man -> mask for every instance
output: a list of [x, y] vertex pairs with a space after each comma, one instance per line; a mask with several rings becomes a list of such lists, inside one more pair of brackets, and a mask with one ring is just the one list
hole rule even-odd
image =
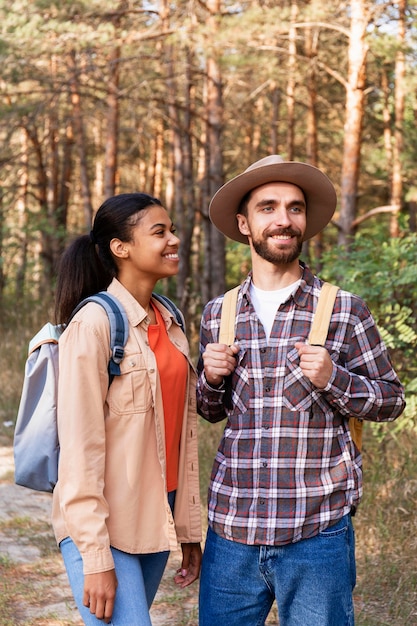
[[209, 422], [227, 421], [212, 470], [208, 506], [209, 523], [200, 582], [200, 626], [262, 626], [276, 598], [281, 626], [353, 626], [354, 618], [352, 593], [355, 583], [354, 537], [351, 518], [362, 496], [362, 466], [360, 452], [353, 443], [347, 423], [350, 416], [373, 421], [393, 421], [405, 409], [404, 393], [369, 310], [360, 298], [345, 291], [338, 291], [325, 348], [306, 343], [322, 282], [299, 259], [302, 243], [322, 230], [331, 219], [336, 206], [336, 193], [330, 180], [319, 169], [303, 163], [287, 162], [276, 154], [258, 161], [218, 190], [210, 205], [210, 217], [215, 226], [228, 237], [250, 245], [252, 270], [240, 287], [237, 303], [236, 342], [230, 346], [218, 343], [222, 296], [208, 303], [203, 313], [197, 394], [199, 413]]

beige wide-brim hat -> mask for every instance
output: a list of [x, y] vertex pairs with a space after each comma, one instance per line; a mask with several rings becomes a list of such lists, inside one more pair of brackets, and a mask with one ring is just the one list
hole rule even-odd
[[209, 215], [212, 222], [218, 230], [233, 240], [243, 243], [248, 244], [248, 238], [239, 231], [236, 216], [241, 201], [248, 192], [264, 184], [278, 182], [290, 183], [300, 187], [304, 194], [307, 208], [306, 219], [306, 229], [303, 240], [309, 239], [321, 231], [330, 221], [335, 211], [337, 200], [335, 188], [327, 176], [316, 167], [302, 162], [286, 161], [279, 155], [271, 155], [260, 160], [251, 165], [241, 174], [232, 179], [221, 187], [212, 198], [209, 208]]

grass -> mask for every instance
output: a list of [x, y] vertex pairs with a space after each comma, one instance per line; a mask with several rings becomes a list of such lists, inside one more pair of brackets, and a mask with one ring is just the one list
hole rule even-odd
[[[393, 427], [389, 425], [377, 429], [367, 424], [364, 430], [364, 497], [354, 521], [356, 533], [358, 582], [355, 590], [356, 626], [417, 626], [417, 436], [413, 430], [403, 429], [393, 434]], [[39, 581], [54, 577], [56, 570], [56, 549], [44, 526], [30, 522], [23, 514], [11, 522], [0, 522], [0, 532], [41, 547], [42, 562], [34, 568], [18, 565], [0, 555], [0, 626], [30, 625], [19, 620], [16, 608], [22, 600], [39, 603]], [[14, 422], [21, 390], [27, 343], [32, 335], [48, 318], [39, 313], [26, 324], [10, 318], [5, 325], [0, 322], [2, 349], [0, 356], [0, 445], [11, 445], [13, 428], [4, 424]], [[166, 626], [198, 626], [196, 599], [198, 588], [197, 584], [179, 593], [169, 572], [165, 577], [155, 601], [155, 607], [167, 612]], [[211, 465], [224, 424], [211, 425], [199, 420], [202, 506], [202, 520], [206, 519], [205, 501]], [[30, 620], [31, 626], [68, 626], [52, 616]], [[277, 624], [275, 608], [267, 624]]]

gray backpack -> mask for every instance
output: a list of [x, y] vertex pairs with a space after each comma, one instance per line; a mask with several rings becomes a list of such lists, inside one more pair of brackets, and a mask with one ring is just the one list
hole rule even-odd
[[[15, 428], [14, 443], [15, 482], [19, 485], [35, 490], [52, 492], [57, 481], [58, 469], [59, 446], [57, 424], [58, 357], [59, 339], [63, 328], [48, 322], [32, 339], [29, 344], [23, 386]], [[120, 375], [120, 363], [124, 355], [124, 347], [128, 334], [128, 324], [125, 312], [120, 303], [109, 292], [100, 292], [84, 300], [77, 306], [72, 315], [88, 302], [97, 302], [106, 310], [110, 325], [110, 344], [112, 356], [109, 362], [109, 385], [114, 375]]]

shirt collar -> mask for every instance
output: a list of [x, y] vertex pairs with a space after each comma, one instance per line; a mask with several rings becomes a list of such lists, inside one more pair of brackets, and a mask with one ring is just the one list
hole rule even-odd
[[[307, 302], [314, 289], [314, 276], [309, 267], [304, 262], [300, 261], [300, 267], [302, 271], [301, 280], [299, 287], [292, 296], [297, 306], [303, 308], [307, 306]], [[241, 298], [246, 300], [246, 302], [250, 302], [250, 286], [252, 279], [252, 271], [250, 271], [243, 283], [240, 290]]]

